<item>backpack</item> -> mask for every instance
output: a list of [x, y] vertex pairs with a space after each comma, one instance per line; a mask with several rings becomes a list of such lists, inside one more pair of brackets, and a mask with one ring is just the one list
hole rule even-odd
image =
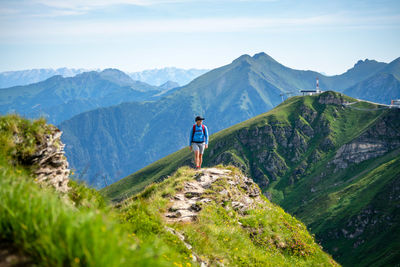
[[[194, 136], [196, 127], [196, 124], [194, 124], [193, 127], [192, 136], [191, 140], [193, 141]], [[202, 127], [203, 133], [205, 136], [205, 127], [202, 123]]]

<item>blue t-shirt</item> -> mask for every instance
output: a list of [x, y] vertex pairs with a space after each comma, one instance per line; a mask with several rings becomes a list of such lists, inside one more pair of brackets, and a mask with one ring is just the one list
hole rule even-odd
[[[206, 133], [203, 133], [203, 130], [202, 125], [198, 126], [199, 125], [195, 124], [195, 131], [194, 136], [193, 133], [193, 127], [191, 127], [189, 141], [189, 146], [190, 146], [192, 142], [205, 142], [205, 144], [208, 144], [208, 130], [206, 126], [204, 124], [204, 132]], [[193, 140], [192, 141], [192, 136], [193, 136]]]

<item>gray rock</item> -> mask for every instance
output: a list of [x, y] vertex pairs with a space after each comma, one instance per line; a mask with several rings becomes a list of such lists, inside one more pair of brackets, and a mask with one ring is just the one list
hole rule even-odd
[[34, 154], [32, 163], [38, 167], [35, 172], [36, 176], [35, 180], [39, 183], [50, 185], [54, 187], [57, 191], [66, 193], [70, 189], [68, 186], [70, 170], [68, 169], [69, 165], [66, 158], [64, 154], [64, 149], [65, 145], [61, 142], [60, 138], [62, 134], [60, 130], [54, 127], [53, 131], [45, 136], [46, 142], [38, 145], [37, 151]]

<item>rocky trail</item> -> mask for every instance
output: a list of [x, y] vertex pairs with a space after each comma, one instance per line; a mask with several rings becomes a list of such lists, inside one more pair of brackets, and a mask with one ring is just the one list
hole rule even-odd
[[[243, 215], [245, 211], [263, 201], [260, 196], [261, 192], [258, 186], [249, 178], [241, 174], [237, 174], [228, 169], [210, 168], [204, 168], [197, 171], [192, 180], [184, 182], [182, 190], [178, 191], [175, 195], [170, 198], [170, 207], [164, 215], [167, 222], [171, 223], [180, 222], [194, 222], [202, 208], [202, 205], [213, 201], [221, 205], [225, 202], [230, 202], [232, 205], [225, 205], [225, 209], [233, 209]], [[188, 242], [183, 234], [172, 228], [166, 226], [166, 230], [177, 236], [192, 253], [192, 260], [198, 263], [202, 267], [210, 266], [207, 260], [197, 254]], [[217, 266], [225, 266], [221, 263], [217, 262]]]
[[185, 182], [182, 190], [175, 194], [170, 201], [170, 207], [165, 214], [165, 217], [168, 222], [190, 222], [195, 220], [201, 209], [201, 204], [210, 202], [214, 199], [211, 194], [207, 194], [207, 190], [212, 188], [212, 187], [218, 180], [223, 179], [227, 181], [228, 187], [217, 192], [224, 200], [231, 201], [232, 208], [241, 213], [242, 213], [257, 203], [261, 201], [260, 195], [261, 193], [257, 185], [249, 178], [241, 175], [233, 174], [232, 171], [226, 169], [210, 168], [205, 168], [196, 172], [193, 180]]

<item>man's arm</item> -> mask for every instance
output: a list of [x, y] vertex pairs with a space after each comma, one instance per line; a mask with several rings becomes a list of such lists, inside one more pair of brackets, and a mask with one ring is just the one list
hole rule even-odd
[[209, 138], [208, 129], [205, 125], [205, 147], [208, 148], [208, 144]]
[[193, 126], [190, 131], [189, 142], [189, 147], [191, 148], [192, 139], [193, 135]]

